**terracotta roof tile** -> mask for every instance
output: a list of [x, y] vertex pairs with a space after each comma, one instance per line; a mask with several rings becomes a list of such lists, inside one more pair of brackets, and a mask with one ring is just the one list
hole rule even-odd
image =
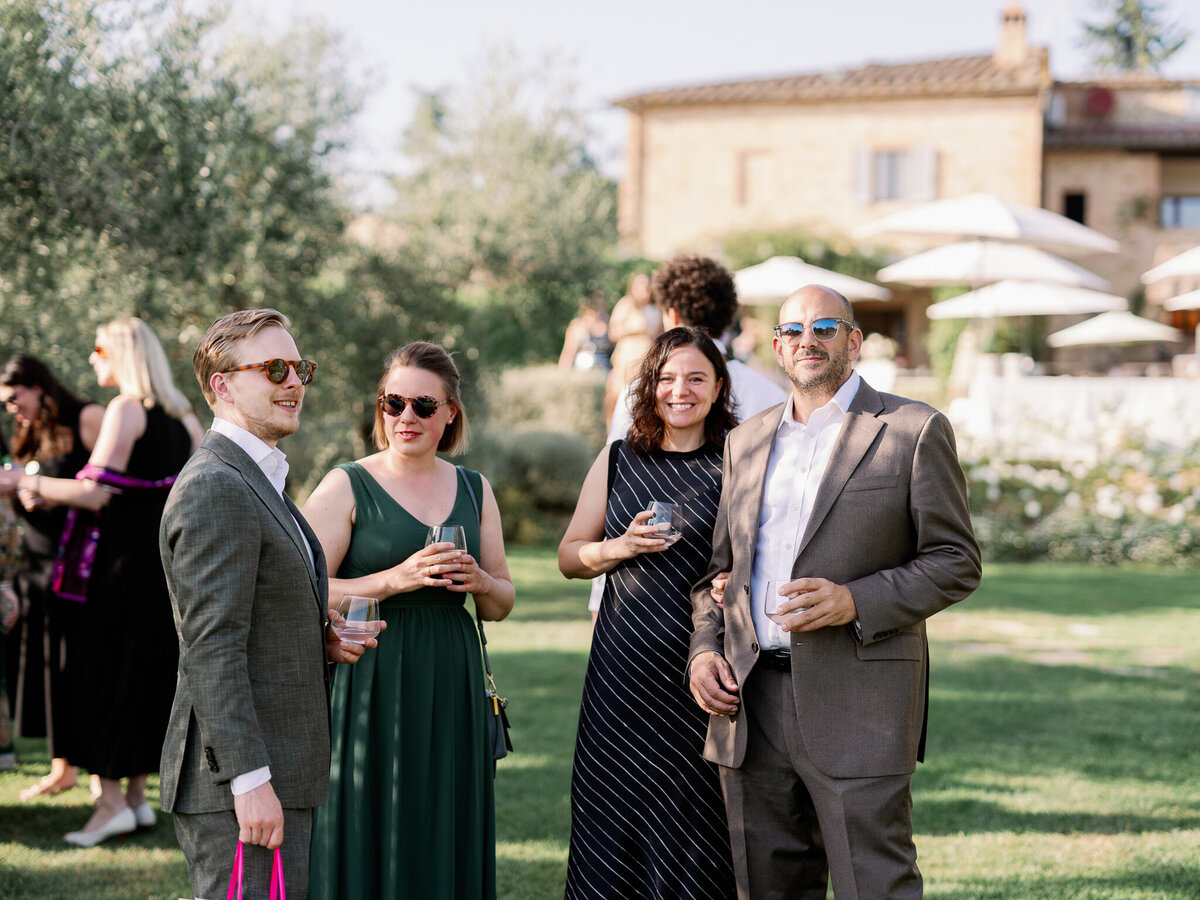
[[991, 54], [898, 64], [869, 64], [854, 68], [771, 78], [695, 85], [631, 95], [614, 101], [616, 105], [635, 110], [645, 106], [738, 103], [768, 103], [910, 96], [955, 96], [985, 94], [1028, 93], [1050, 85], [1047, 49], [1031, 47], [1022, 66], [1008, 69], [997, 67]]

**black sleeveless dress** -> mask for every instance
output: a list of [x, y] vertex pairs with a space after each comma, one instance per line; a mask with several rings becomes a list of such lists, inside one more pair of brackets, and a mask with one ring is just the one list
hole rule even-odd
[[[80, 752], [70, 759], [95, 774], [114, 779], [158, 771], [162, 745], [175, 691], [178, 661], [178, 641], [158, 547], [158, 532], [168, 491], [130, 489], [114, 495], [100, 513], [100, 540], [86, 603], [80, 606], [85, 623], [81, 668], [72, 667], [79, 698]], [[134, 445], [125, 474], [148, 482], [179, 473], [191, 452], [191, 438], [183, 424], [156, 406], [147, 410], [146, 430]]]
[[735, 897], [726, 812], [715, 766], [701, 757], [709, 717], [695, 703], [684, 683], [691, 627], [690, 589], [707, 568], [720, 492], [722, 449], [710, 445], [686, 453], [659, 451], [642, 458], [618, 440], [610, 449], [617, 457], [605, 520], [606, 539], [622, 535], [635, 515], [656, 500], [672, 501], [683, 507], [683, 537], [669, 549], [624, 561], [609, 572], [594, 634], [583, 693], [572, 782], [572, 826], [565, 897], [601, 900], [642, 898], [712, 900]]
[[[67, 667], [78, 659], [75, 651], [79, 628], [80, 604], [57, 597], [50, 589], [51, 574], [68, 508], [44, 505], [28, 511], [18, 502], [14, 507], [24, 523], [22, 556], [14, 584], [23, 604], [21, 620], [9, 636], [6, 650], [7, 682], [15, 722], [14, 732], [21, 737], [47, 737], [49, 756], [66, 758], [74, 764], [77, 756], [77, 712], [80, 705]], [[80, 407], [64, 411], [58, 424], [71, 433], [71, 450], [56, 456], [38, 460], [43, 478], [72, 478], [87, 463], [90, 453], [80, 437]]]

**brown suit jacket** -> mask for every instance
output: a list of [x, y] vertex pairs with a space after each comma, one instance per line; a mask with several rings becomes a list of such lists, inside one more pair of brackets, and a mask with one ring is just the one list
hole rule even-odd
[[[944, 416], [925, 404], [876, 391], [863, 381], [853, 399], [815, 501], [815, 506], [792, 567], [792, 577], [819, 577], [848, 586], [856, 603], [862, 635], [859, 642], [852, 625], [790, 635], [797, 728], [814, 762], [831, 777], [864, 777], [911, 773], [923, 751], [928, 692], [926, 618], [971, 593], [979, 582], [981, 567], [968, 509], [964, 474], [958, 461], [952, 430]], [[760, 650], [750, 610], [750, 584], [768, 462], [784, 406], [776, 406], [748, 420], [728, 434], [724, 456], [724, 480], [709, 571], [693, 588], [693, 632], [690, 657], [709, 650], [723, 654], [741, 686], [750, 678]], [[746, 748], [746, 718], [754, 714], [744, 704], [735, 717], [711, 717], [705, 748], [705, 758], [728, 767], [740, 767]], [[723, 611], [708, 595], [712, 578], [723, 569], [731, 571]]]

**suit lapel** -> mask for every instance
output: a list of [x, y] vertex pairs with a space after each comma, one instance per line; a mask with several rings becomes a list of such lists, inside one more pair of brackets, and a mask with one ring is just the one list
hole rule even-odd
[[[313, 562], [313, 584], [316, 591], [319, 605], [322, 597], [327, 596], [328, 574], [326, 570], [324, 555], [318, 538], [292, 500], [284, 494], [283, 499], [289, 513], [299, 527], [312, 552]], [[325, 616], [325, 610], [321, 607], [321, 615]]]
[[778, 410], [773, 410], [749, 423], [745, 442], [747, 446], [744, 458], [734, 460], [734, 480], [738, 483], [736, 496], [742, 499], [737, 511], [737, 534], [754, 538], [757, 533], [760, 520], [764, 489], [771, 452], [782, 413]]
[[316, 569], [324, 570], [324, 560], [319, 543], [305, 522], [302, 527], [303, 518], [288, 498], [279, 494], [253, 459], [235, 443], [223, 435], [210, 431], [205, 439], [213, 451], [241, 474], [247, 483], [292, 541], [297, 552], [302, 558], [319, 606], [321, 602], [320, 579], [328, 576], [322, 571], [320, 577], [309, 562], [309, 552], [304, 543], [308, 539]]
[[[784, 406], [769, 410], [745, 422], [740, 430], [744, 431], [743, 439], [736, 442], [740, 449], [731, 460], [731, 484], [724, 487], [737, 499], [730, 509], [730, 533], [734, 546], [746, 546], [750, 548], [750, 555], [744, 577], [744, 584], [749, 585], [752, 572], [766, 476], [772, 448]], [[735, 602], [726, 608], [726, 614], [736, 620], [732, 625], [744, 633], [756, 634], [748, 594], [738, 587], [735, 593]]]
[[815, 499], [812, 512], [797, 552], [797, 558], [816, 532], [850, 477], [884, 425], [877, 415], [884, 409], [879, 393], [862, 380], [848, 411]]

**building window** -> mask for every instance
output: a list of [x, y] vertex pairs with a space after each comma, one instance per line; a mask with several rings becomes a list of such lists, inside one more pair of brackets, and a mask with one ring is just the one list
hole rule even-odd
[[1063, 211], [1064, 216], [1080, 224], [1086, 224], [1086, 195], [1081, 192], [1064, 193], [1063, 202]]
[[1200, 229], [1200, 196], [1176, 195], [1162, 197], [1160, 214], [1161, 228]]
[[774, 198], [770, 195], [772, 183], [770, 168], [770, 153], [765, 150], [744, 150], [738, 152], [735, 180], [735, 205], [740, 206], [756, 206], [769, 205]]
[[859, 203], [866, 204], [895, 200], [927, 201], [937, 198], [937, 148], [927, 145], [905, 148], [857, 148], [855, 160], [855, 194]]

